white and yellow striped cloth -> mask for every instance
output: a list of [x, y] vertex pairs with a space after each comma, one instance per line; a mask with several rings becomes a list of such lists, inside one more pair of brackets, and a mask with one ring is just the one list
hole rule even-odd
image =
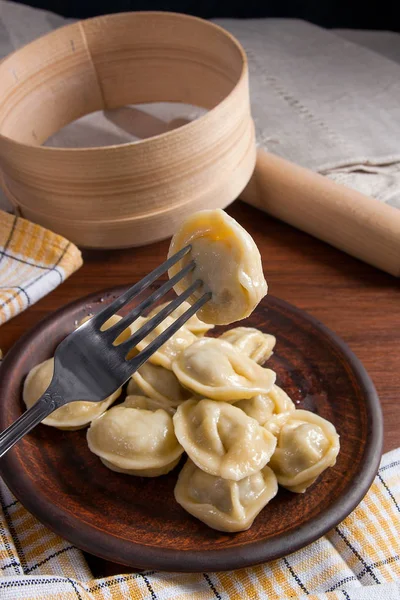
[[55, 288], [82, 265], [81, 253], [76, 246], [64, 238], [38, 225], [16, 216], [0, 210], [0, 325], [27, 308]]
[[305, 598], [312, 600], [400, 600], [400, 448], [383, 456], [378, 474], [366, 497], [348, 518], [322, 538], [302, 550], [271, 563], [232, 572], [190, 574], [166, 573], [151, 571], [94, 579], [81, 552], [48, 530], [26, 511], [0, 479], [0, 596], [2, 600], [32, 599], [43, 600], [206, 600], [210, 599], [227, 600]]

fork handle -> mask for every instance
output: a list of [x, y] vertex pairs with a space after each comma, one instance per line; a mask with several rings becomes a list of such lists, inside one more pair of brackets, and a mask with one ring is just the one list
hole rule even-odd
[[37, 402], [11, 425], [0, 434], [0, 458], [17, 442], [45, 418], [57, 408], [56, 400], [51, 394], [45, 393]]

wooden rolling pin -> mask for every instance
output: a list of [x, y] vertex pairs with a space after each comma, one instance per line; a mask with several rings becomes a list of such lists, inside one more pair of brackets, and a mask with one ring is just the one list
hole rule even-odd
[[397, 277], [400, 277], [400, 210], [336, 183], [325, 177], [263, 150], [258, 150], [256, 168], [251, 180], [240, 196], [242, 200], [291, 225], [308, 233], [368, 263]]

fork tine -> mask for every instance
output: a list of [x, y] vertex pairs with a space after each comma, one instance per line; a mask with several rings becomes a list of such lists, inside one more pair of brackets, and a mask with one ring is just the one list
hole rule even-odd
[[[207, 291], [188, 309], [143, 350], [138, 354], [127, 362], [131, 369], [131, 373], [135, 372], [153, 354], [173, 335], [201, 308], [201, 306], [211, 298], [211, 292]], [[177, 302], [179, 300], [180, 296], [170, 304], [175, 304], [172, 310], [175, 310], [184, 300]]]
[[167, 306], [156, 315], [150, 319], [127, 340], [117, 346], [121, 353], [124, 357], [139, 343], [150, 333], [170, 314], [184, 302], [187, 298], [191, 296], [196, 289], [203, 285], [202, 281], [198, 279]]
[[164, 273], [168, 270], [182, 258], [191, 250], [191, 246], [188, 245], [175, 254], [130, 288], [109, 305], [95, 315], [90, 320], [90, 322], [94, 327], [99, 329], [108, 319], [129, 302], [137, 295], [143, 291]]
[[[194, 261], [191, 261], [173, 277], [165, 283], [158, 289], [145, 299], [122, 319], [117, 323], [103, 332], [103, 334], [107, 341], [112, 342], [135, 321], [137, 317], [143, 313], [142, 312], [157, 301], [174, 287], [176, 283], [186, 276], [191, 271], [194, 269], [195, 265]], [[168, 316], [169, 312], [164, 315]]]

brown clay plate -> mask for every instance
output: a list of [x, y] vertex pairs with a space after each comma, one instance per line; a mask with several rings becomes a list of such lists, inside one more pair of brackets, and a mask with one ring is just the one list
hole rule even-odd
[[[83, 550], [109, 560], [134, 567], [179, 571], [214, 571], [240, 568], [286, 555], [314, 541], [345, 518], [365, 495], [377, 471], [382, 445], [382, 417], [378, 398], [372, 383], [360, 362], [340, 339], [312, 317], [281, 300], [268, 296], [243, 324], [256, 327], [276, 335], [278, 342], [269, 366], [277, 372], [278, 382], [289, 394], [299, 407], [314, 411], [334, 424], [341, 437], [341, 450], [335, 467], [328, 469], [305, 494], [296, 494], [280, 489], [278, 495], [261, 513], [248, 531], [235, 534], [225, 534], [212, 530], [185, 512], [174, 500], [173, 491], [179, 467], [166, 476], [150, 479], [129, 476], [110, 471], [87, 449], [85, 431], [65, 432], [40, 425], [0, 460], [0, 472], [15, 495], [42, 523]], [[50, 357], [58, 344], [84, 315], [98, 311], [122, 292], [125, 288], [116, 288], [109, 291], [92, 295], [77, 301], [50, 315], [22, 338], [6, 357], [0, 370], [0, 431], [12, 423], [22, 412], [21, 390], [25, 376], [34, 365]]]

